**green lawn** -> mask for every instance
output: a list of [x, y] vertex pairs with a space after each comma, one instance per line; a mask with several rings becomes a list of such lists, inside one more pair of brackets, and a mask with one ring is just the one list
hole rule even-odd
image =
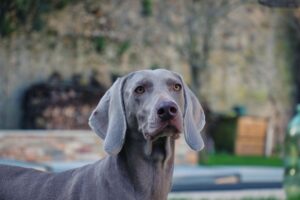
[[226, 154], [217, 154], [213, 155], [208, 155], [206, 160], [204, 164], [208, 166], [228, 165], [239, 165], [244, 166], [242, 165], [249, 166], [268, 166], [281, 167], [283, 166], [283, 162], [281, 158], [277, 157], [272, 157], [252, 156], [238, 156]]

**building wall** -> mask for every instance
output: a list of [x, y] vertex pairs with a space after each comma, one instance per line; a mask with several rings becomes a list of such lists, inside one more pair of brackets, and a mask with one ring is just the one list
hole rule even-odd
[[[27, 87], [36, 82], [47, 79], [52, 72], [57, 71], [67, 78], [76, 73], [86, 76], [94, 70], [98, 71], [98, 80], [107, 86], [111, 84], [111, 73], [122, 74], [139, 69], [153, 68], [158, 66], [174, 70], [182, 74], [186, 80], [190, 83], [190, 73], [189, 64], [185, 54], [185, 46], [188, 41], [187, 23], [190, 16], [189, 9], [192, 4], [178, 0], [170, 2], [153, 1], [152, 15], [148, 17], [141, 16], [141, 4], [139, 0], [121, 1], [114, 0], [105, 2], [91, 1], [80, 2], [67, 6], [61, 10], [43, 15], [44, 27], [40, 32], [27, 32], [21, 28], [11, 35], [0, 40], [0, 128], [5, 129], [15, 129], [19, 127], [20, 121], [20, 106], [22, 94]], [[201, 74], [201, 93], [214, 111], [230, 111], [234, 105], [245, 105], [249, 114], [267, 117], [274, 116], [274, 104], [278, 108], [281, 116], [286, 116], [289, 111], [290, 89], [289, 70], [286, 70], [285, 57], [284, 53], [279, 53], [280, 43], [278, 43], [278, 13], [256, 4], [240, 4], [235, 7], [231, 8], [229, 13], [219, 18], [212, 35], [212, 43], [208, 66]], [[280, 122], [284, 121], [280, 118]]]

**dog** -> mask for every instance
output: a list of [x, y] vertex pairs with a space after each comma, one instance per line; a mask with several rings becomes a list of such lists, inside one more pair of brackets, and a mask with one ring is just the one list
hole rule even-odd
[[187, 86], [179, 74], [164, 69], [136, 71], [118, 79], [105, 94], [89, 118], [89, 125], [104, 141], [104, 149], [108, 155], [103, 159], [92, 164], [60, 173], [52, 173], [4, 165], [0, 167], [0, 200], [97, 200], [115, 200], [119, 199], [126, 200], [166, 200], [171, 187], [174, 164], [174, 152], [175, 140], [183, 133], [186, 141], [190, 148], [199, 152], [204, 146], [200, 132], [205, 124], [205, 116], [202, 108], [196, 97]]

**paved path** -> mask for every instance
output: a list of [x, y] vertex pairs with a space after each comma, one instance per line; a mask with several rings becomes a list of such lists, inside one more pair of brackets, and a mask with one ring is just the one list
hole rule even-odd
[[222, 200], [231, 200], [252, 199], [262, 199], [273, 198], [277, 200], [284, 200], [285, 198], [285, 194], [283, 190], [284, 189], [258, 189], [254, 190], [244, 190], [230, 191], [226, 191], [196, 192], [191, 192], [185, 193], [187, 192], [171, 193], [170, 192], [168, 200]]

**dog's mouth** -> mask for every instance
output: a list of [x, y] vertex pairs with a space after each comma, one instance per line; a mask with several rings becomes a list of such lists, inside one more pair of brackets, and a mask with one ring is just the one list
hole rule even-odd
[[164, 149], [166, 144], [167, 138], [169, 138], [176, 139], [180, 137], [181, 129], [174, 125], [168, 123], [163, 125], [154, 132], [145, 136], [147, 143], [146, 141], [145, 151], [146, 155], [151, 155], [152, 152], [154, 147], [156, 147], [162, 150]]
[[167, 123], [160, 126], [160, 127], [153, 132], [149, 134], [146, 134], [145, 137], [146, 140], [149, 140], [153, 142], [162, 137], [171, 137], [175, 139], [177, 139], [178, 138], [180, 133], [182, 132], [180, 127], [177, 126], [169, 123]]

